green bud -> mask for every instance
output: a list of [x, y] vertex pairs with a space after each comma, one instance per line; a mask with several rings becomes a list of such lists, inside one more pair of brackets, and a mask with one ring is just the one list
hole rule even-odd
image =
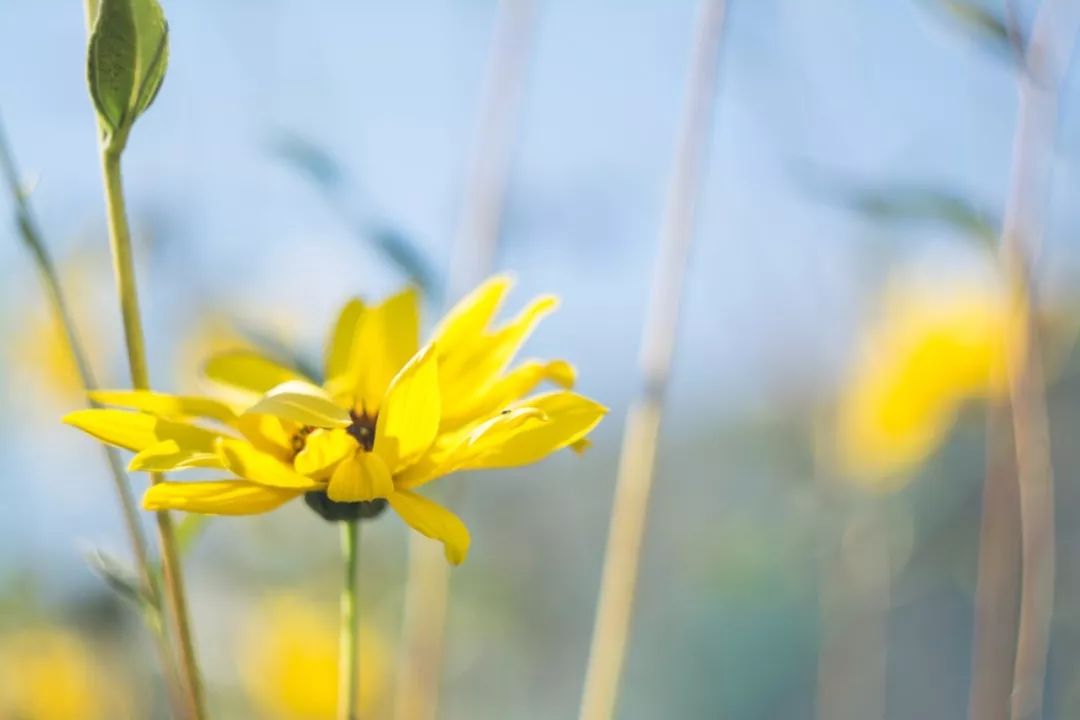
[[122, 143], [134, 122], [152, 103], [163, 81], [168, 62], [168, 26], [158, 0], [98, 0], [96, 16], [93, 21], [88, 48], [88, 78], [90, 93], [102, 128], [108, 138]]

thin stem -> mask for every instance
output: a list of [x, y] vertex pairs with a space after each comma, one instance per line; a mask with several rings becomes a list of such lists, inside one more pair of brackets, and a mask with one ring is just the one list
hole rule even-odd
[[356, 519], [342, 522], [342, 552], [344, 563], [344, 578], [340, 606], [340, 646], [338, 692], [338, 720], [360, 720], [359, 691], [360, 680], [359, 673], [360, 654], [359, 647], [360, 618], [358, 608], [359, 523]]
[[975, 604], [975, 621], [968, 720], [1007, 720], [1015, 656], [1020, 575], [1018, 488], [1015, 479], [1015, 452], [1013, 448], [1010, 416], [1006, 408], [995, 406], [988, 410], [986, 437], [986, 464], [983, 490]]
[[701, 180], [701, 168], [709, 135], [726, 5], [725, 0], [702, 0], [698, 17], [687, 101], [682, 119], [674, 169], [668, 192], [665, 220], [659, 244], [660, 257], [654, 276], [642, 343], [641, 368], [644, 390], [629, 411], [620, 459], [601, 584], [579, 718], [583, 720], [608, 720], [614, 713], [627, 645], [648, 502], [653, 481], [657, 446], [667, 385], [670, 374], [687, 261], [692, 240], [696, 206]]
[[[98, 388], [93, 371], [80, 339], [54, 263], [47, 248], [26, 194], [21, 187], [17, 166], [3, 130], [0, 125], [0, 168], [16, 207], [16, 220], [21, 237], [31, 253], [43, 284], [52, 311], [64, 334], [67, 348], [74, 362], [83, 388], [89, 392]], [[143, 592], [152, 615], [144, 618], [151, 629], [164, 680], [174, 707], [180, 707], [177, 703], [176, 671], [170, 641], [162, 620], [161, 592], [159, 583], [151, 562], [149, 546], [141, 523], [129, 480], [118, 452], [109, 446], [102, 447], [120, 506], [121, 516], [134, 557]], [[99, 407], [98, 403], [91, 400], [87, 403], [92, 407]]]
[[[476, 147], [472, 154], [446, 289], [446, 299], [453, 303], [494, 271], [515, 139], [535, 27], [536, 0], [500, 0]], [[398, 720], [432, 720], [436, 714], [443, 664], [450, 573], [440, 547], [417, 533], [410, 534], [409, 566], [404, 605], [403, 634], [395, 691], [394, 714]], [[467, 478], [461, 478], [457, 487], [458, 500], [462, 499]]]
[[1009, 196], [1006, 203], [1000, 245], [1002, 267], [1015, 292], [1016, 326], [1009, 359], [1009, 395], [1016, 459], [1021, 531], [1021, 595], [1011, 708], [1012, 720], [1032, 720], [1041, 717], [1054, 601], [1055, 567], [1055, 520], [1053, 471], [1038, 322], [1038, 301], [1034, 278], [1058, 122], [1057, 109], [1059, 91], [1080, 27], [1080, 6], [1072, 0], [1045, 0], [1039, 6], [1025, 55], [1019, 83], [1019, 112], [1014, 137]]
[[[134, 389], [149, 389], [149, 379], [137, 292], [131, 238], [127, 219], [121, 172], [121, 154], [123, 143], [119, 140], [111, 144], [102, 141], [101, 154], [109, 235], [113, 255], [114, 269], [121, 308], [131, 378]], [[171, 517], [167, 511], [155, 513], [162, 556], [162, 571], [176, 637], [179, 644], [180, 671], [190, 708], [190, 717], [201, 720], [206, 716], [201, 683], [192, 638], [182, 572]], [[162, 480], [159, 474], [151, 474], [151, 483], [156, 484]]]

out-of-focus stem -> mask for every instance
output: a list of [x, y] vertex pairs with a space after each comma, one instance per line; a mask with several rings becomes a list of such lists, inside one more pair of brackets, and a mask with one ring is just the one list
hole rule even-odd
[[[109, 143], [103, 140], [101, 144], [101, 156], [107, 213], [107, 222], [112, 250], [117, 287], [121, 309], [132, 384], [135, 389], [149, 389], [149, 379], [137, 292], [131, 238], [127, 219], [121, 172], [122, 142]], [[156, 516], [162, 559], [162, 572], [178, 645], [180, 671], [189, 705], [189, 716], [195, 720], [203, 720], [205, 713], [201, 682], [192, 638], [182, 571], [170, 513], [161, 510]], [[160, 475], [151, 474], [151, 483], [161, 482]]]
[[359, 645], [360, 620], [358, 608], [359, 520], [351, 520], [342, 523], [342, 549], [344, 570], [340, 609], [340, 640], [338, 694], [338, 720], [359, 720], [359, 664], [360, 660]]
[[1080, 27], [1080, 5], [1072, 0], [1043, 0], [1034, 19], [1019, 82], [1019, 113], [1014, 137], [1010, 191], [1006, 203], [1000, 246], [1002, 266], [1015, 291], [1016, 325], [1009, 360], [1009, 396], [1012, 418], [1019, 497], [1021, 540], [1021, 596], [1010, 714], [1013, 720], [1031, 720], [1041, 717], [1053, 610], [1055, 565], [1054, 494], [1049, 429], [1038, 322], [1038, 299], [1033, 276], [1042, 229], [1042, 218], [1052, 166], [1052, 150], [1055, 145], [1058, 91]]
[[[847, 513], [839, 544], [824, 554], [821, 567], [820, 594], [822, 632], [818, 672], [817, 717], [830, 720], [861, 720], [886, 717], [886, 681], [888, 658], [888, 618], [890, 609], [892, 570], [887, 527], [883, 521], [883, 507], [874, 499], [866, 506]], [[822, 497], [827, 500], [829, 488], [823, 487]]]
[[1018, 488], [1015, 478], [1015, 452], [1013, 448], [1010, 417], [1005, 408], [994, 406], [988, 412], [986, 438], [986, 465], [983, 491], [976, 593], [972, 672], [968, 716], [970, 720], [1008, 720], [1017, 630], [1020, 573]]
[[[0, 127], [0, 168], [15, 204], [17, 228], [37, 267], [52, 311], [63, 332], [67, 347], [75, 364], [83, 388], [87, 391], [95, 390], [98, 386], [87, 355], [83, 347], [54, 263], [45, 243], [25, 193], [21, 187], [17, 166], [2, 127]], [[117, 450], [103, 445], [103, 450], [120, 506], [121, 516], [133, 553], [143, 592], [149, 604], [143, 611], [154, 614], [145, 618], [152, 631], [154, 642], [162, 667], [162, 676], [174, 707], [177, 701], [176, 670], [169, 638], [163, 622], [160, 585], [151, 563], [148, 543], [139, 518], [137, 507], [124, 467]], [[89, 406], [98, 407], [97, 403], [89, 401]]]
[[[465, 185], [466, 192], [446, 289], [446, 300], [455, 302], [494, 270], [508, 178], [534, 32], [535, 0], [501, 0], [489, 67], [489, 76], [475, 150]], [[409, 544], [409, 565], [404, 608], [403, 630], [393, 708], [397, 720], [430, 720], [435, 717], [442, 674], [450, 573], [440, 546], [413, 532]]]
[[692, 242], [695, 213], [716, 91], [716, 78], [726, 6], [724, 0], [703, 0], [698, 17], [688, 92], [668, 195], [665, 222], [659, 242], [659, 259], [651, 291], [642, 344], [641, 367], [644, 389], [629, 411], [620, 460], [596, 615], [579, 717], [583, 720], [608, 720], [614, 713], [627, 645], [648, 501], [654, 475], [656, 451], [667, 384], [669, 379], [688, 255]]

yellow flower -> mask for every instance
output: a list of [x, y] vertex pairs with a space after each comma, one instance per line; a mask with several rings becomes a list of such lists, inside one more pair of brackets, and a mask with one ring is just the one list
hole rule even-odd
[[903, 480], [903, 473], [923, 461], [944, 439], [961, 404], [968, 399], [1002, 396], [1007, 390], [1007, 354], [1016, 332], [1015, 312], [1005, 283], [973, 278], [956, 278], [934, 284], [907, 277], [893, 284], [887, 292], [880, 322], [866, 337], [852, 379], [840, 401], [838, 417], [838, 453], [842, 468], [857, 478], [887, 485]]
[[107, 718], [132, 717], [133, 713], [120, 692], [115, 675], [109, 672], [100, 655], [93, 652], [75, 635], [57, 628], [23, 629], [10, 636], [0, 639], [0, 717], [24, 720], [103, 720]]
[[[277, 597], [254, 609], [244, 632], [240, 662], [243, 683], [252, 699], [261, 711], [259, 717], [287, 718], [291, 720], [318, 720], [334, 718], [336, 713], [339, 650], [337, 628], [331, 619], [332, 613], [319, 612], [317, 608], [295, 597]], [[384, 689], [387, 675], [386, 650], [372, 629], [364, 627], [360, 635], [360, 711], [367, 717], [375, 709]]]
[[[64, 420], [103, 441], [136, 452], [130, 469], [164, 472], [196, 467], [228, 470], [236, 477], [208, 482], [164, 482], [149, 488], [142, 503], [149, 510], [173, 509], [199, 513], [233, 515], [263, 513], [303, 494], [312, 507], [344, 512], [388, 503], [414, 530], [444, 543], [448, 561], [459, 564], [470, 546], [468, 530], [454, 514], [415, 491], [423, 485], [451, 472], [531, 464], [562, 448], [583, 449], [585, 437], [607, 413], [603, 406], [570, 390], [576, 375], [568, 362], [528, 360], [509, 370], [510, 363], [539, 320], [554, 309], [558, 301], [548, 295], [534, 300], [518, 316], [498, 327], [489, 327], [511, 283], [507, 277], [494, 277], [460, 302], [439, 325], [427, 346], [419, 347], [419, 300], [411, 289], [372, 307], [353, 299], [341, 311], [328, 343], [322, 387], [295, 371], [248, 350], [212, 356], [204, 369], [209, 378], [250, 398], [241, 408], [216, 399], [133, 391], [106, 391], [93, 395], [100, 403], [142, 411], [90, 410], [69, 414]], [[525, 397], [546, 380], [565, 389]], [[214, 425], [198, 424], [193, 418], [213, 421]]]

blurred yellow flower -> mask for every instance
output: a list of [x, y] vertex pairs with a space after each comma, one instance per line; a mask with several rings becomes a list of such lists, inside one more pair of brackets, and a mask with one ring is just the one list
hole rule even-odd
[[1018, 327], [1007, 286], [993, 278], [962, 277], [935, 283], [912, 277], [902, 277], [893, 282], [886, 292], [878, 323], [864, 336], [860, 355], [839, 404], [837, 446], [841, 468], [854, 477], [886, 488], [904, 481], [903, 474], [919, 464], [941, 443], [952, 424], [960, 406], [966, 399], [998, 397], [1007, 393], [1007, 354]]
[[23, 629], [12, 635], [0, 638], [0, 718], [15, 720], [101, 720], [134, 717], [129, 698], [125, 696], [115, 670], [76, 635], [58, 628]]
[[[296, 720], [321, 720], [335, 718], [338, 695], [337, 691], [339, 647], [337, 627], [333, 621], [333, 612], [320, 612], [317, 605], [295, 597], [277, 597], [256, 608], [246, 622], [239, 661], [243, 684], [262, 717]], [[381, 641], [371, 628], [363, 627], [360, 634], [360, 710], [364, 716], [370, 716], [377, 707], [384, 690], [387, 674], [387, 653]]]
[[[528, 465], [564, 448], [584, 449], [586, 435], [602, 420], [607, 408], [568, 389], [575, 383], [575, 369], [564, 361], [526, 361], [509, 370], [509, 366], [536, 324], [558, 304], [550, 295], [533, 300], [518, 316], [493, 330], [489, 327], [510, 286], [509, 278], [496, 276], [452, 308], [427, 345], [419, 348], [419, 299], [410, 289], [372, 307], [353, 299], [341, 311], [328, 343], [322, 387], [297, 372], [251, 350], [213, 355], [206, 366], [206, 376], [249, 399], [239, 406], [211, 398], [174, 396], [145, 391], [107, 391], [92, 394], [99, 403], [142, 411], [90, 410], [69, 414], [64, 420], [101, 440], [136, 452], [131, 470], [166, 472], [196, 467], [229, 470], [235, 478], [205, 482], [163, 482], [151, 487], [143, 498], [146, 509], [232, 515], [264, 513], [302, 495], [311, 507], [328, 519], [355, 518], [389, 505], [411, 528], [443, 543], [449, 562], [462, 563], [470, 543], [468, 529], [453, 513], [416, 492], [419, 487], [455, 471]], [[527, 396], [546, 380], [566, 389]], [[214, 428], [194, 423], [192, 417], [214, 422]]]

